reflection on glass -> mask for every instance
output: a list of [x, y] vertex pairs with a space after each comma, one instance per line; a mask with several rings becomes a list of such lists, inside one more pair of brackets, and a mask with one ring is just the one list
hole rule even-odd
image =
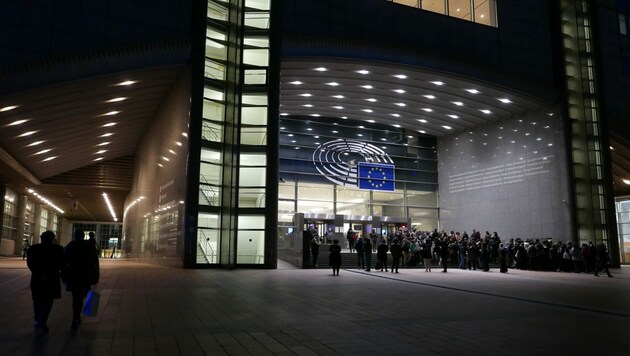
[[[264, 231], [245, 231], [238, 229], [236, 264], [264, 264]], [[260, 226], [264, 228], [264, 217], [261, 217], [262, 219]], [[239, 226], [241, 221], [241, 217], [239, 217]]]

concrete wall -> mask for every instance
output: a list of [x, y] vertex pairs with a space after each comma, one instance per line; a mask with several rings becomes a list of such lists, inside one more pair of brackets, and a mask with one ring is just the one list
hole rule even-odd
[[[185, 69], [168, 96], [161, 106], [143, 139], [136, 153], [136, 163], [131, 191], [125, 202], [125, 215], [123, 219], [123, 247], [129, 248], [132, 258], [144, 258], [155, 263], [181, 266], [183, 254], [183, 218], [186, 183], [186, 169], [188, 149], [187, 133], [189, 120], [191, 80], [189, 69]], [[149, 246], [154, 246], [152, 254]]]
[[473, 131], [454, 134], [438, 140], [438, 150], [440, 194], [439, 199], [441, 228], [448, 231], [452, 230], [471, 233], [473, 229], [498, 233], [501, 238], [550, 238], [564, 240], [570, 239], [571, 213], [569, 184], [562, 119], [556, 112], [552, 117], [541, 111], [494, 125], [477, 128]]

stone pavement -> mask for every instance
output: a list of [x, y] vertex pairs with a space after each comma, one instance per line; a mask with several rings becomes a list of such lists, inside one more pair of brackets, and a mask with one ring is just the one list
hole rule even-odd
[[0, 355], [110, 355], [115, 356], [142, 355], [488, 355], [630, 355], [630, 268], [614, 269], [614, 279], [584, 274], [522, 271], [512, 270], [507, 274], [453, 269], [444, 274], [435, 269], [429, 273], [422, 269], [404, 270], [397, 274], [346, 269], [334, 277], [328, 269], [297, 270], [281, 262], [279, 270], [186, 270], [122, 260], [101, 260], [101, 282], [98, 287], [102, 294], [98, 316], [83, 318], [83, 323], [75, 333], [71, 329], [71, 296], [66, 292], [54, 305], [47, 335], [33, 329], [32, 306], [28, 284], [30, 274], [21, 258], [0, 258]]

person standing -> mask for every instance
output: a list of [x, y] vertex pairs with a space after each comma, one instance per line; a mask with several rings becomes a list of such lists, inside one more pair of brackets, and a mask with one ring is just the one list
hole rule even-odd
[[387, 267], [387, 253], [389, 250], [389, 248], [386, 243], [383, 239], [379, 245], [378, 244], [377, 251], [377, 258], [379, 262], [380, 266], [380, 271], [383, 271], [383, 267], [387, 273], [388, 270]]
[[450, 254], [448, 246], [448, 237], [444, 237], [439, 246], [439, 251], [443, 268], [443, 273], [447, 272], [448, 263], [448, 259]]
[[378, 240], [378, 234], [377, 234], [375, 229], [372, 229], [371, 233], [369, 234], [372, 246], [373, 246], [373, 252], [377, 252]]
[[338, 277], [341, 263], [341, 248], [339, 244], [339, 240], [335, 239], [334, 239], [332, 244], [329, 248], [329, 264], [332, 268], [333, 272], [333, 276], [337, 275]]
[[392, 257], [392, 261], [391, 272], [394, 273], [399, 273], [398, 270], [400, 266], [402, 255], [402, 248], [398, 240], [399, 239], [394, 239], [393, 243], [391, 245], [390, 250]]
[[312, 259], [312, 266], [314, 267], [318, 267], [318, 263], [317, 263], [319, 251], [319, 242], [316, 236], [315, 236], [311, 239], [310, 244]]
[[91, 288], [91, 285], [97, 284], [99, 280], [99, 265], [98, 256], [95, 248], [89, 241], [84, 239], [85, 234], [83, 230], [76, 230], [74, 234], [73, 239], [65, 248], [65, 256], [66, 264], [65, 268], [66, 290], [72, 292], [72, 302], [73, 318], [71, 326], [75, 330], [81, 322], [80, 316], [83, 306], [83, 302]]
[[23, 241], [22, 250], [22, 254], [23, 260], [26, 259], [28, 250], [30, 246], [28, 239], [24, 239]]
[[347, 232], [346, 239], [347, 239], [350, 252], [353, 252], [354, 244], [354, 238], [355, 234], [351, 227], [350, 227]]
[[358, 268], [363, 269], [365, 268], [365, 257], [363, 247], [363, 241], [364, 240], [360, 239], [355, 243], [354, 248], [356, 252], [358, 261]]
[[507, 248], [506, 246], [505, 248], [503, 243], [499, 243], [499, 246], [497, 250], [498, 258], [500, 266], [500, 272], [503, 273], [507, 273], [508, 271], [508, 262], [507, 264], [508, 258], [508, 253]]
[[370, 238], [365, 238], [364, 240], [363, 249], [365, 257], [366, 272], [367, 271], [371, 271], [371, 263], [372, 249], [372, 245], [370, 241]]
[[27, 265], [32, 274], [30, 284], [34, 310], [35, 328], [40, 329], [46, 333], [49, 329], [47, 323], [48, 318], [52, 309], [54, 299], [60, 299], [61, 295], [61, 290], [60, 279], [62, 270], [64, 266], [64, 254], [63, 247], [53, 243], [55, 235], [52, 231], [45, 231], [40, 237], [41, 243], [31, 246], [27, 252]]

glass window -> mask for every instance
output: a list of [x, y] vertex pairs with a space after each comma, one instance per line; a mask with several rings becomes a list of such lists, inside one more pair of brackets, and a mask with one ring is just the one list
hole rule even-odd
[[369, 216], [370, 214], [369, 204], [358, 203], [348, 202], [336, 202], [336, 213], [342, 215], [358, 215]]
[[[239, 229], [237, 239], [237, 249], [236, 264], [264, 264], [264, 231], [243, 231]], [[260, 216], [260, 226], [264, 228], [264, 217]], [[239, 216], [239, 228], [241, 225], [241, 221]]]
[[250, 27], [262, 29], [268, 29], [270, 26], [270, 14], [266, 12], [261, 13], [259, 12], [252, 12], [250, 13], [245, 13], [245, 26]]
[[279, 200], [278, 203], [278, 211], [280, 212], [287, 213], [291, 213], [295, 212], [295, 201], [291, 200]]
[[216, 164], [220, 164], [221, 162], [221, 153], [218, 151], [213, 150], [206, 148], [202, 148], [201, 155], [201, 160], [205, 162], [215, 163]]
[[208, 100], [204, 100], [203, 109], [203, 118], [215, 121], [224, 121], [224, 105], [220, 103], [215, 102]]
[[223, 21], [227, 21], [228, 19], [228, 10], [224, 7], [210, 1], [208, 3], [207, 13], [207, 17], [213, 19]]
[[410, 206], [422, 206], [437, 207], [437, 193], [432, 192], [407, 191], [407, 204]]
[[218, 165], [202, 162], [200, 166], [200, 183], [212, 185], [217, 186], [221, 185], [221, 179], [220, 181], [221, 173], [221, 167]]
[[266, 167], [239, 167], [239, 187], [264, 187], [266, 183]]
[[423, 0], [421, 1], [422, 9], [425, 10], [442, 14], [446, 14], [446, 7], [445, 0]]
[[390, 192], [374, 191], [373, 195], [373, 199], [375, 204], [398, 205], [404, 205], [404, 193], [400, 191]]
[[263, 154], [241, 154], [240, 157], [240, 165], [243, 166], [265, 166], [266, 164], [266, 156]]
[[334, 199], [334, 185], [316, 184], [298, 184], [298, 199], [301, 200], [327, 201], [332, 202]]
[[209, 99], [220, 101], [224, 101], [224, 94], [223, 92], [213, 88], [205, 87], [204, 90], [204, 98]]
[[245, 105], [265, 106], [269, 103], [268, 102], [267, 94], [248, 94], [250, 95], [244, 94], [246, 95], [243, 95], [242, 103]]
[[[197, 236], [198, 241], [197, 248], [196, 261], [198, 263], [206, 263], [215, 264], [219, 262], [219, 230], [215, 229], [203, 228], [199, 228]], [[201, 221], [201, 215], [200, 218]]]
[[333, 201], [318, 201], [302, 200], [298, 200], [297, 205], [298, 212], [306, 213], [327, 214], [333, 214], [334, 212], [333, 205]]
[[472, 20], [471, 1], [469, 0], [449, 0], [448, 4], [449, 6], [449, 15], [451, 16], [470, 21]]
[[366, 204], [370, 202], [370, 192], [366, 190], [359, 190], [355, 188], [348, 188], [341, 186], [337, 186], [337, 202], [361, 203]]
[[279, 199], [295, 199], [295, 187], [293, 183], [289, 182], [285, 183], [278, 186], [278, 195]]
[[227, 60], [227, 47], [215, 41], [208, 39], [206, 42], [205, 52], [205, 56], [209, 58], [221, 60]]
[[207, 37], [213, 39], [215, 39], [221, 41], [225, 41], [227, 37], [226, 34], [212, 27], [207, 27], [206, 36]]
[[244, 40], [244, 44], [248, 46], [252, 46], [262, 48], [268, 48], [269, 46], [269, 41], [268, 37], [245, 37]]
[[241, 127], [241, 145], [254, 145], [259, 146], [266, 145], [267, 141], [267, 131], [266, 127]]
[[202, 176], [201, 183], [199, 187], [199, 197], [198, 197], [200, 205], [209, 206], [220, 206], [220, 186], [207, 184], [203, 183], [204, 176]]
[[[224, 65], [214, 61], [206, 59], [205, 64], [204, 77], [216, 80], [224, 81], [226, 73], [225, 71], [226, 67]], [[208, 55], [208, 53], [205, 54]]]
[[627, 16], [624, 14], [619, 14], [619, 30], [621, 34], [626, 35], [627, 35], [627, 31], [628, 27], [627, 26]]
[[405, 5], [414, 7], [418, 7], [419, 0], [393, 0], [394, 3], [397, 3]]
[[246, 208], [264, 208], [265, 206], [266, 189], [261, 187], [262, 188], [240, 188], [238, 197], [239, 201], [239, 207]]
[[474, 21], [477, 23], [483, 24], [491, 26], [497, 26], [496, 17], [496, 0], [474, 0]]
[[207, 141], [218, 142], [222, 142], [222, 130], [223, 126], [219, 124], [209, 121], [203, 119], [202, 126], [202, 139]]
[[242, 124], [255, 125], [267, 125], [267, 115], [268, 111], [266, 106], [260, 106], [258, 107], [243, 107], [241, 113], [242, 111]]
[[246, 0], [245, 5], [246, 7], [251, 8], [262, 10], [269, 10], [270, 8], [270, 0]]
[[245, 84], [248, 85], [263, 85], [267, 83], [267, 70], [265, 69], [246, 69], [245, 72]]
[[265, 49], [244, 49], [243, 60], [244, 64], [252, 65], [257, 66], [268, 66], [269, 62], [269, 50]]

